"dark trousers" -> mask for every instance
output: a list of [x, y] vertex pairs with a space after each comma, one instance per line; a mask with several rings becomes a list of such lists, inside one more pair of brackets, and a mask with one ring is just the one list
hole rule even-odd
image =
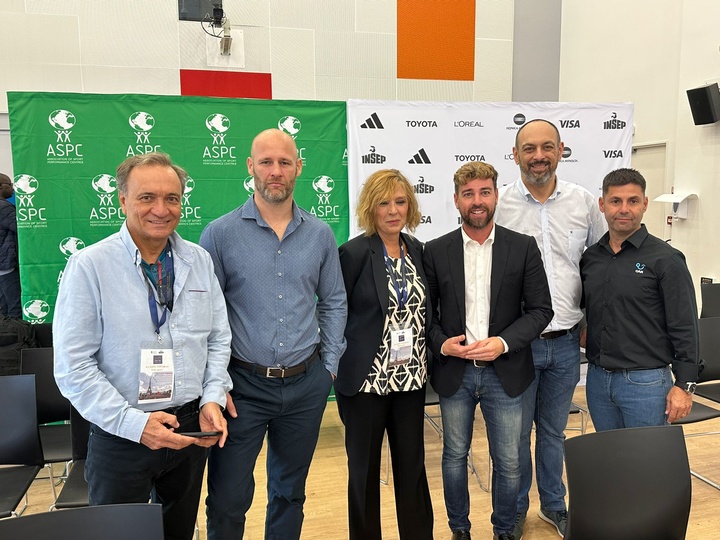
[[315, 360], [303, 374], [285, 378], [268, 378], [251, 373], [231, 364], [229, 370], [233, 383], [232, 397], [238, 413], [238, 418], [227, 417], [229, 435], [224, 448], [212, 447], [208, 464], [207, 528], [209, 540], [238, 540], [243, 538], [245, 526], [245, 515], [252, 503], [255, 485], [253, 472], [258, 455], [267, 434], [267, 488], [268, 498], [265, 526], [265, 540], [298, 540], [301, 532], [306, 479], [318, 439], [320, 425], [332, 383], [332, 377], [320, 360]]
[[0, 314], [13, 318], [22, 318], [21, 303], [21, 288], [19, 274], [19, 269], [15, 268], [12, 272], [0, 276]]
[[407, 392], [393, 392], [385, 396], [360, 392], [353, 396], [336, 395], [340, 416], [345, 426], [349, 479], [348, 487], [349, 539], [354, 540], [378, 540], [382, 539], [380, 511], [380, 471], [383, 437], [387, 430], [391, 456], [397, 518], [400, 540], [433, 540], [433, 513], [424, 462], [424, 431], [423, 416], [425, 393], [424, 389]]
[[[95, 425], [91, 425], [87, 459], [85, 467], [85, 476], [89, 486], [90, 505], [98, 505], [122, 503], [146, 503], [150, 499], [155, 503], [162, 503], [165, 540], [189, 540], [193, 538], [199, 503], [203, 476], [208, 450], [195, 444], [180, 450], [161, 449], [152, 450], [141, 444], [109, 434]], [[178, 419], [183, 431], [199, 431], [199, 416], [195, 413]]]

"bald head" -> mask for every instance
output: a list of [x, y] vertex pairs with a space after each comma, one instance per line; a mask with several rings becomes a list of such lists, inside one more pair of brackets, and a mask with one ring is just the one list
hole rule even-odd
[[291, 148], [297, 156], [297, 147], [293, 138], [285, 132], [275, 128], [271, 128], [261, 132], [254, 138], [251, 147], [251, 158], [255, 158], [258, 152], [260, 147], [264, 147], [269, 145], [275, 147], [284, 147]]

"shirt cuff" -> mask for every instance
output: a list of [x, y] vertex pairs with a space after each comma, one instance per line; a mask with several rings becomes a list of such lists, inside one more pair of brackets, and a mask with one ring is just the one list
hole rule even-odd
[[497, 337], [502, 341], [504, 348], [503, 354], [505, 354], [509, 352], [509, 347], [507, 343], [502, 337], [498, 336]]

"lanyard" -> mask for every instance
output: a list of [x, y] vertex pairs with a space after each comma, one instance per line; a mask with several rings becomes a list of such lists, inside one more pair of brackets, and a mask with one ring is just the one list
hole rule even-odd
[[[172, 287], [174, 269], [172, 255], [170, 246], [168, 244], [165, 254], [165, 264], [166, 268], [167, 282], [163, 284], [162, 271], [162, 263], [158, 260], [157, 264], [158, 278], [158, 302], [156, 303], [155, 297], [151, 280], [145, 275], [148, 287], [148, 299], [150, 314], [159, 341], [161, 341], [160, 334], [160, 329], [167, 320], [168, 304], [172, 299]], [[156, 304], [160, 304], [163, 308], [161, 316], [158, 316], [158, 310]]]
[[388, 254], [386, 247], [383, 242], [383, 250], [386, 267], [390, 275], [392, 283], [396, 292], [399, 310], [402, 313], [407, 302], [408, 293], [407, 292], [406, 266], [405, 261], [405, 255], [401, 237], [399, 241], [401, 260], [401, 286], [398, 286], [398, 276]]

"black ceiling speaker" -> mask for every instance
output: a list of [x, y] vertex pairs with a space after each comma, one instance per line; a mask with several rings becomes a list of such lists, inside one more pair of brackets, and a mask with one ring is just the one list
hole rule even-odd
[[688, 99], [692, 113], [694, 124], [699, 125], [711, 124], [717, 122], [720, 118], [720, 90], [717, 83], [693, 89], [687, 90]]

